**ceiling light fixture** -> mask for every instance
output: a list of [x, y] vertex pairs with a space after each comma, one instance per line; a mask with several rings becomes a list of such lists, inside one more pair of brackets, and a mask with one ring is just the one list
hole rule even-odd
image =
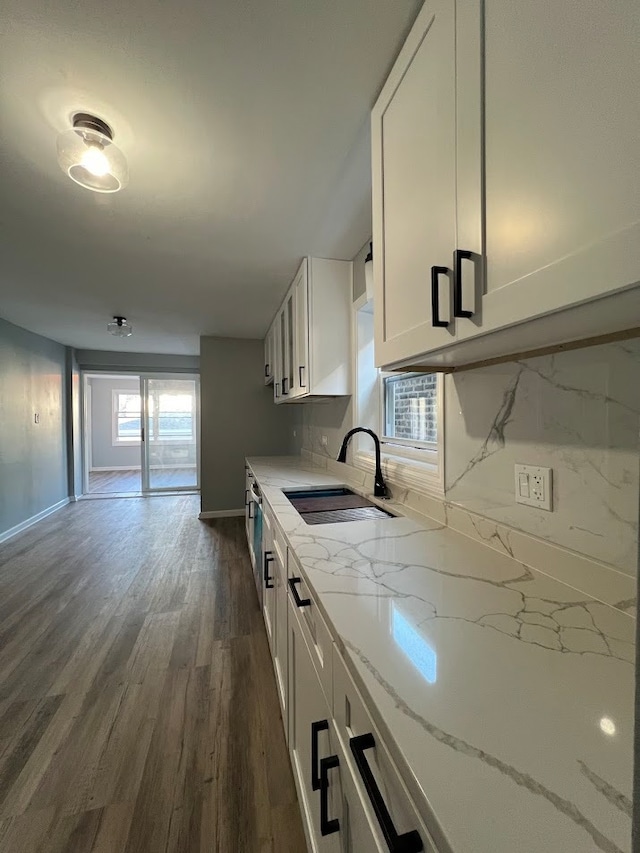
[[111, 193], [122, 189], [128, 182], [128, 170], [126, 160], [122, 152], [113, 142], [113, 131], [103, 120], [86, 113], [78, 113], [73, 116], [73, 127], [59, 134], [57, 141], [58, 160], [62, 169], [73, 181], [86, 188], [96, 192]]
[[133, 327], [127, 322], [126, 318], [119, 316], [114, 316], [113, 321], [107, 324], [107, 329], [109, 333], [117, 337], [127, 337], [132, 335], [133, 331]]

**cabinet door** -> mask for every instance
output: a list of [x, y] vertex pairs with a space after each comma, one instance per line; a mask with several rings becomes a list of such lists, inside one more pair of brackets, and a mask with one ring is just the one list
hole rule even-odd
[[[339, 808], [340, 798], [336, 787], [339, 783], [339, 766], [325, 768], [326, 790], [322, 791], [318, 785], [321, 760], [335, 755], [335, 735], [332, 730], [331, 715], [296, 615], [290, 605], [288, 621], [289, 629], [289, 749], [310, 849], [316, 853], [339, 853], [341, 846], [338, 814], [333, 810]], [[330, 833], [323, 836], [321, 822], [321, 803], [324, 795], [327, 808], [324, 817], [331, 820], [338, 817], [338, 826], [334, 824]]]
[[456, 243], [456, 129], [455, 0], [427, 0], [397, 60], [372, 113], [372, 158], [375, 303], [375, 358], [377, 366], [387, 365], [454, 342], [451, 263]]
[[283, 346], [282, 363], [283, 379], [282, 384], [282, 395], [285, 400], [292, 396], [293, 386], [294, 363], [295, 359], [294, 348], [294, 337], [293, 332], [295, 311], [294, 313], [294, 290], [291, 288], [285, 300], [282, 311], [281, 316], [282, 342]]
[[283, 338], [284, 332], [284, 324], [283, 309], [280, 309], [274, 320], [273, 327], [274, 378], [274, 402], [279, 403], [283, 401], [282, 390], [283, 379], [285, 374], [284, 361], [284, 356], [285, 350]]
[[276, 546], [275, 553], [274, 573], [275, 595], [275, 648], [274, 665], [285, 730], [285, 736], [288, 741], [288, 651], [287, 647], [288, 633], [288, 608], [286, 566], [281, 557], [280, 548]]
[[637, 0], [620, 0], [614, 4], [577, 0], [540, 0], [484, 0], [486, 225], [486, 292], [483, 299], [480, 331], [470, 320], [457, 323], [461, 339], [533, 318], [628, 287], [640, 278], [640, 115], [635, 100], [640, 89], [640, 18]]
[[254, 508], [253, 503], [250, 498], [252, 484], [254, 480], [254, 476], [248, 467], [245, 467], [245, 528], [248, 546], [252, 562], [254, 562], [253, 547], [253, 512]]
[[263, 530], [263, 571], [261, 580], [262, 584], [262, 598], [263, 616], [267, 635], [272, 656], [275, 660], [276, 648], [276, 604], [275, 585], [276, 563], [279, 557], [277, 547], [274, 541], [271, 521], [269, 515], [265, 512]]
[[306, 259], [301, 266], [293, 285], [294, 297], [294, 344], [293, 385], [292, 390], [293, 396], [304, 396], [310, 392], [309, 336], [309, 302], [307, 264]]
[[265, 384], [270, 384], [274, 380], [274, 328], [272, 324], [267, 333], [264, 344], [265, 353], [264, 358], [264, 372]]

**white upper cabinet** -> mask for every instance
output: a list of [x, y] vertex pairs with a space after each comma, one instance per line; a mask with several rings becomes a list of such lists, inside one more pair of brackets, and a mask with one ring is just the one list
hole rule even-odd
[[292, 288], [294, 298], [295, 314], [295, 366], [292, 392], [292, 396], [302, 396], [309, 392], [309, 341], [310, 323], [308, 289], [308, 262], [303, 262], [294, 281]]
[[[614, 4], [577, 0], [530, 2], [526, 0], [484, 0], [485, 75], [484, 146], [487, 274], [480, 321], [483, 332], [521, 322], [626, 288], [640, 280], [640, 109], [630, 101], [630, 94], [640, 91], [640, 17], [637, 0], [621, 0]], [[458, 337], [478, 334], [472, 323], [459, 323]]]
[[427, 0], [376, 103], [372, 117], [373, 246], [375, 287], [376, 361], [381, 364], [394, 363], [422, 351], [447, 345], [453, 341], [451, 261], [456, 244], [455, 6], [452, 0]]
[[275, 320], [275, 333], [276, 371], [274, 379], [274, 400], [278, 403], [296, 401], [300, 402], [307, 398], [349, 395], [351, 390], [350, 351], [352, 285], [352, 263], [347, 261], [310, 258], [303, 261]]
[[[381, 366], [417, 364], [460, 365], [639, 327], [640, 323], [640, 114], [630, 94], [640, 90], [640, 20], [636, 0], [601, 5], [588, 0], [541, 0], [426, 0], [372, 113], [374, 272], [376, 283], [376, 363]], [[435, 299], [428, 300], [430, 277], [436, 267]]]
[[275, 323], [274, 321], [268, 332], [264, 342], [264, 376], [265, 384], [270, 384], [274, 382], [275, 364], [274, 365], [275, 355]]

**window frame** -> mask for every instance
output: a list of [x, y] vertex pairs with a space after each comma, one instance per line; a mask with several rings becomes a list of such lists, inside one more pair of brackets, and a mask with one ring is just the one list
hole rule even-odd
[[[140, 446], [142, 439], [141, 435], [142, 427], [142, 401], [140, 391], [136, 392], [132, 390], [118, 389], [113, 388], [112, 391], [112, 447], [135, 447]], [[125, 395], [130, 396], [135, 395], [139, 397], [140, 403], [140, 435], [136, 438], [127, 438], [123, 439], [118, 436], [119, 395]]]
[[[427, 495], [444, 496], [445, 472], [445, 449], [444, 445], [445, 425], [445, 374], [437, 374], [436, 400], [437, 410], [437, 441], [421, 443], [406, 439], [397, 439], [384, 435], [386, 431], [386, 422], [384, 378], [405, 375], [378, 369], [376, 386], [378, 395], [377, 425], [363, 424], [372, 428], [380, 436], [382, 470], [385, 477], [399, 485]], [[359, 362], [358, 329], [358, 312], [368, 307], [371, 312], [370, 300], [364, 294], [352, 303], [352, 356], [353, 410], [354, 426], [360, 423], [360, 397], [358, 383]], [[357, 434], [354, 438], [352, 464], [371, 473], [375, 472], [375, 453], [368, 437]]]
[[[388, 424], [386, 394], [386, 380], [392, 379], [396, 381], [421, 376], [427, 374], [414, 371], [406, 373], [387, 372], [379, 370], [380, 393], [380, 411], [379, 418], [380, 432], [379, 432], [381, 443], [393, 447], [397, 447], [403, 451], [405, 447], [407, 451], [414, 450], [419, 454], [426, 450], [437, 454], [438, 446], [438, 441], [433, 442], [414, 439], [406, 439], [386, 435], [386, 429]], [[438, 414], [436, 420], [436, 431], [439, 435], [439, 426], [440, 380], [436, 375], [436, 405]]]
[[[141, 433], [143, 426], [142, 395], [132, 390], [114, 389], [112, 391], [112, 447], [139, 447], [143, 439], [141, 434], [136, 438], [119, 438], [118, 431], [119, 395], [125, 395], [129, 396], [136, 395], [140, 400], [140, 415]], [[148, 438], [156, 445], [183, 443], [190, 443], [196, 440], [196, 431], [195, 414], [192, 410], [191, 415], [191, 434], [160, 435], [159, 418], [153, 418], [153, 434]]]

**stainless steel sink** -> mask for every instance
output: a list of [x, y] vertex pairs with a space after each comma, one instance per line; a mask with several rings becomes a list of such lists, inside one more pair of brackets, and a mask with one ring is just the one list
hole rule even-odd
[[390, 517], [394, 516], [362, 496], [345, 487], [321, 487], [317, 489], [294, 489], [284, 490], [284, 494], [300, 514], [307, 524], [324, 524], [380, 518]]

